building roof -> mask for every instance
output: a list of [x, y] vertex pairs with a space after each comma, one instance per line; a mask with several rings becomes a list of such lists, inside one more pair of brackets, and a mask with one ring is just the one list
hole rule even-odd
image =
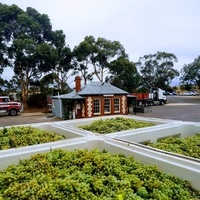
[[75, 90], [71, 92], [71, 93], [54, 96], [51, 98], [58, 99], [56, 98], [65, 99], [84, 99], [84, 96], [95, 95], [120, 95], [124, 94], [126, 95], [129, 93], [125, 91], [108, 83], [102, 82], [92, 82], [82, 87], [80, 91], [76, 92]]
[[75, 91], [75, 90], [69, 93], [55, 96], [52, 96], [53, 99], [59, 99], [57, 98], [64, 99], [84, 99], [84, 97], [78, 95]]
[[82, 96], [83, 94], [83, 96], [90, 95], [106, 95], [123, 94], [127, 94], [129, 93], [119, 88], [114, 86], [109, 83], [101, 82], [92, 82], [82, 87], [81, 89], [77, 94]]

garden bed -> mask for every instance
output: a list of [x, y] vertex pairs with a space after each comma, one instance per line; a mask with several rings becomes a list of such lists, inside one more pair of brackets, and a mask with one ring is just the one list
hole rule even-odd
[[[122, 154], [127, 157], [132, 156], [135, 160], [144, 164], [152, 165], [152, 166], [156, 165], [161, 172], [169, 173], [182, 179], [190, 181], [190, 186], [196, 190], [200, 190], [199, 186], [200, 184], [199, 175], [200, 177], [200, 162], [194, 162], [193, 160], [183, 159], [183, 158], [161, 153], [155, 150], [153, 152], [151, 149], [142, 147], [137, 145], [127, 143], [118, 141], [101, 136], [87, 136], [89, 137], [76, 138], [69, 140], [62, 140], [54, 142], [41, 144], [39, 145], [34, 145], [15, 149], [5, 150], [0, 151], [0, 170], [4, 170], [10, 165], [15, 164], [19, 164], [21, 160], [28, 159], [33, 155], [50, 152], [57, 149], [77, 150], [82, 150], [86, 149], [91, 150], [98, 149], [101, 151], [106, 151], [112, 154]], [[65, 157], [67, 162], [68, 157]], [[46, 165], [45, 162], [42, 164]], [[74, 159], [77, 157], [75, 155]], [[56, 154], [55, 157], [56, 160]], [[51, 158], [54, 159], [54, 157]], [[37, 168], [34, 169], [37, 170]]]
[[0, 150], [3, 150], [13, 148], [18, 148], [31, 145], [35, 145], [44, 143], [53, 142], [60, 140], [73, 139], [71, 138], [83, 137], [89, 135], [93, 135], [93, 134], [86, 131], [77, 130], [72, 127], [64, 128], [52, 123], [39, 123], [37, 124], [26, 125], [12, 126], [4, 127], [0, 128]]
[[127, 118], [121, 117], [115, 117], [117, 118], [101, 119], [93, 121], [91, 124], [87, 125], [81, 126], [78, 127], [92, 132], [101, 134], [105, 134], [127, 130], [142, 128], [155, 126], [155, 124], [150, 122], [139, 121], [134, 119]]
[[148, 144], [148, 146], [162, 150], [178, 154], [195, 158], [200, 159], [200, 134], [195, 134], [194, 136], [190, 136], [182, 138], [179, 138], [169, 137], [160, 141], [156, 143], [152, 143]]
[[173, 175], [161, 171], [155, 166], [149, 165], [145, 165], [135, 160], [132, 156], [126, 157], [121, 154], [112, 154], [104, 150], [102, 151], [96, 149], [90, 150], [86, 149], [82, 150], [75, 150], [71, 151], [58, 149], [42, 154], [36, 154], [29, 159], [21, 160], [18, 165], [9, 166], [6, 170], [0, 173], [0, 178], [1, 182], [0, 187], [0, 197], [7, 199], [77, 199], [161, 199], [175, 199], [179, 200], [196, 199], [200, 199], [200, 192], [195, 191], [192, 189], [189, 181], [185, 181]]
[[114, 133], [107, 136], [127, 142], [139, 143], [139, 144], [143, 145], [147, 145], [151, 147], [151, 148], [155, 148], [160, 149], [163, 153], [164, 151], [173, 153], [174, 155], [177, 154], [194, 158], [199, 160], [200, 158], [200, 137], [198, 133], [200, 133], [200, 123], [178, 122], [176, 123], [168, 124], [167, 126], [159, 127], [153, 127], [150, 129], [146, 129], [135, 131], [127, 131], [122, 134], [118, 133]]
[[52, 131], [47, 131], [36, 128], [29, 126], [12, 126], [12, 127], [0, 129], [0, 150], [3, 150], [13, 148], [17, 148], [25, 146], [40, 144], [48, 142], [51, 142], [66, 139], [66, 137], [55, 133]]

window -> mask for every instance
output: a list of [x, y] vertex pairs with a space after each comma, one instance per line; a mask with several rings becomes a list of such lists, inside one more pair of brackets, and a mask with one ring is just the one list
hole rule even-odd
[[100, 99], [94, 99], [94, 114], [100, 114]]
[[119, 98], [115, 98], [114, 101], [114, 111], [115, 113], [120, 112], [120, 99]]
[[104, 113], [110, 113], [110, 100], [111, 99], [108, 98], [104, 99]]
[[9, 98], [4, 98], [4, 97], [0, 99], [0, 102], [9, 102]]

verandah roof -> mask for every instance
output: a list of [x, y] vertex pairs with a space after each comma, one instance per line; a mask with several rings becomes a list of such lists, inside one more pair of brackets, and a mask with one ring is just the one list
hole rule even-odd
[[54, 96], [53, 95], [52, 99], [82, 99], [86, 98], [79, 95], [74, 91], [73, 91], [70, 93], [65, 94]]

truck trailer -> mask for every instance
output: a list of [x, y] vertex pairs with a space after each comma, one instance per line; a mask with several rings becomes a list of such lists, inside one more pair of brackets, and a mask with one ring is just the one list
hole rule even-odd
[[136, 105], [139, 106], [148, 106], [159, 105], [163, 105], [167, 103], [167, 97], [163, 94], [165, 91], [159, 88], [155, 89], [150, 91], [152, 92], [148, 93], [132, 93], [131, 95], [136, 98], [136, 103], [137, 101]]
[[128, 95], [128, 109], [129, 113], [132, 113], [132, 111], [135, 115], [138, 111], [138, 113], [152, 112], [152, 111], [151, 107], [155, 105], [163, 105], [167, 103], [167, 97], [163, 94], [165, 91], [159, 88], [152, 90], [148, 93], [132, 93]]

